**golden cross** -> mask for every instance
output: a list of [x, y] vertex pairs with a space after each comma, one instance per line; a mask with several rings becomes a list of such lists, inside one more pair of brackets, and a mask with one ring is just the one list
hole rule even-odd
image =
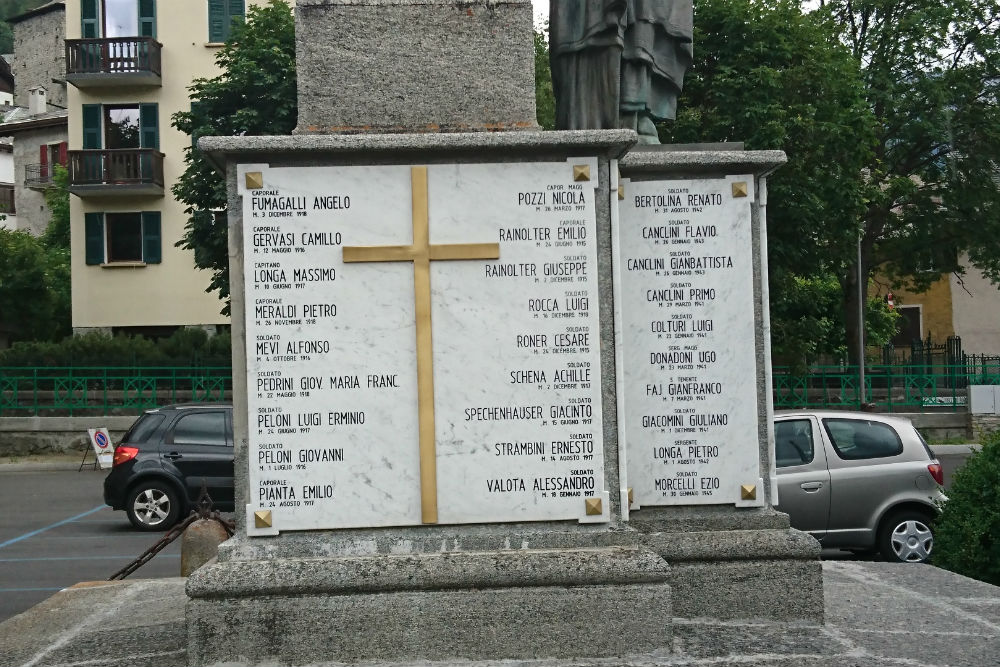
[[405, 246], [359, 246], [342, 248], [344, 263], [413, 261], [414, 275], [420, 464], [422, 523], [437, 524], [437, 501], [432, 342], [431, 311], [430, 260], [443, 260], [499, 259], [499, 243], [457, 244], [431, 245], [429, 241], [429, 224], [427, 167], [411, 167], [412, 213], [412, 244]]

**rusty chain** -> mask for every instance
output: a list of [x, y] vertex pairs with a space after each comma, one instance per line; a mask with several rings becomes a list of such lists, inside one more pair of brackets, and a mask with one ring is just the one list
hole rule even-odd
[[235, 529], [235, 523], [231, 520], [225, 518], [217, 511], [212, 509], [213, 505], [204, 480], [196, 507], [186, 519], [176, 525], [155, 543], [134, 560], [123, 568], [111, 575], [108, 580], [111, 581], [123, 579], [151, 560], [154, 556], [183, 534], [187, 527], [197, 520], [204, 519], [213, 519], [219, 522], [225, 530], [229, 538], [233, 536]]

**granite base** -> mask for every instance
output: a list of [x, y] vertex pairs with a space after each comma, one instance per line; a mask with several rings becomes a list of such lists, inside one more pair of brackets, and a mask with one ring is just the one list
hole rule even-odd
[[208, 566], [191, 575], [187, 587], [188, 664], [198, 667], [223, 663], [300, 665], [321, 662], [607, 657], [668, 648], [671, 642], [671, 597], [666, 563], [645, 549], [583, 549], [569, 550], [389, 555], [352, 558], [275, 559], [266, 561], [231, 561]]

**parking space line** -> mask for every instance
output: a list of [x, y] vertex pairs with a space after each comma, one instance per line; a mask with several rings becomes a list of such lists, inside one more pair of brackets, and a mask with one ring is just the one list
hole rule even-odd
[[28, 588], [0, 588], [0, 593], [24, 592], [55, 591], [61, 591], [65, 587], [56, 587], [52, 588], [46, 587], [32, 587]]
[[92, 509], [77, 515], [54, 523], [44, 527], [0, 543], [0, 548], [3, 548], [62, 525], [69, 523], [81, 518], [89, 515], [106, 508], [107, 506], [103, 504]]

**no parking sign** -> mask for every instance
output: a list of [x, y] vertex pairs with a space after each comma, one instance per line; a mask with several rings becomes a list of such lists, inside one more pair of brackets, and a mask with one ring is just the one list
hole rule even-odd
[[114, 448], [112, 444], [110, 434], [106, 428], [99, 428], [97, 429], [88, 429], [88, 432], [92, 446], [96, 454], [98, 464], [102, 470], [112, 468]]

